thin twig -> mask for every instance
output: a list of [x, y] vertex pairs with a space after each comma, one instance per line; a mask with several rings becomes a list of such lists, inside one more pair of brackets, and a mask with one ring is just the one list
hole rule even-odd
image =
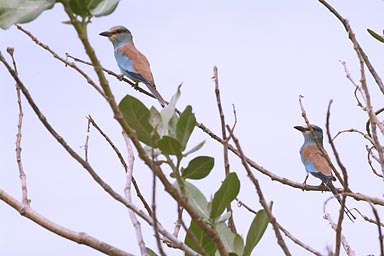
[[[22, 132], [23, 116], [24, 116], [23, 111], [21, 99], [21, 95], [19, 86], [16, 83], [16, 88], [17, 102], [19, 111], [17, 128], [16, 141], [16, 160], [18, 165], [20, 182], [21, 182], [22, 196], [22, 203], [27, 205], [28, 203], [29, 205], [28, 193], [26, 177], [26, 175], [23, 167], [21, 155], [22, 150], [21, 145], [22, 136]], [[7, 48], [7, 52], [8, 52], [12, 59], [14, 70], [16, 74], [17, 76], [18, 74], [16, 62], [14, 56], [14, 48]]]
[[[133, 151], [130, 142], [129, 137], [123, 132], [124, 141], [125, 141], [127, 149], [127, 158], [128, 160], [126, 176], [126, 184], [124, 190], [125, 196], [128, 203], [133, 204], [132, 202], [131, 191], [131, 183], [133, 175], [133, 171], [134, 159]], [[145, 242], [143, 238], [141, 227], [140, 223], [136, 217], [135, 213], [130, 209], [128, 209], [129, 214], [130, 218], [135, 230], [136, 236], [136, 237], [140, 250], [142, 256], [146, 256], [148, 255], [146, 251]]]
[[[368, 221], [369, 222], [376, 224], [376, 225], [378, 229], [379, 238], [380, 252], [381, 252], [380, 255], [384, 255], [384, 243], [383, 238], [384, 240], [382, 229], [381, 227], [384, 226], [384, 224], [380, 222], [380, 218], [377, 210], [375, 206], [368, 200], [367, 201], [367, 202], [370, 206], [373, 212], [375, 219], [376, 220], [372, 220], [361, 214], [360, 211], [357, 210], [357, 211], [360, 215], [364, 217], [364, 219]], [[347, 194], [349, 194], [348, 192]]]
[[[87, 118], [89, 122], [103, 137], [108, 143], [116, 154], [124, 168], [124, 169], [126, 173], [128, 167], [126, 163], [122, 154], [109, 137], [101, 128], [92, 117], [91, 115], [88, 115]], [[140, 200], [150, 216], [152, 216], [152, 212], [150, 207], [146, 200], [141, 193], [141, 191], [134, 177], [132, 177], [132, 183], [134, 186], [136, 193], [136, 194]]]
[[[279, 229], [290, 239], [295, 243], [302, 247], [306, 250], [314, 254], [315, 255], [321, 256], [322, 254], [309, 246], [305, 244], [295, 237], [283, 227], [278, 223]], [[242, 206], [252, 213], [256, 215], [257, 213], [257, 211], [253, 210], [253, 209], [241, 201], [237, 198], [236, 199], [237, 202], [240, 207]]]
[[181, 227], [181, 225], [183, 209], [178, 203], [177, 208], [178, 216], [176, 221], [174, 230], [173, 235], [176, 237], [178, 237]]
[[257, 211], [256, 211], [250, 207], [246, 204], [242, 202], [242, 201], [237, 198], [235, 199], [237, 202], [239, 207], [243, 207], [247, 209], [249, 211], [254, 214], [257, 214]]
[[[355, 256], [355, 252], [353, 250], [349, 245], [349, 244], [343, 234], [341, 234], [341, 244], [342, 244], [344, 249], [348, 256]], [[328, 220], [328, 221], [332, 228], [333, 229], [336, 231], [337, 230], [337, 226], [332, 219], [329, 213], [324, 213], [324, 219]]]
[[182, 219], [180, 221], [182, 226], [186, 232], [186, 236], [190, 238], [192, 242], [197, 248], [197, 249], [202, 256], [208, 256], [207, 252], [204, 249], [200, 244], [199, 240], [188, 228]]
[[[371, 218], [370, 218], [362, 213], [357, 209], [354, 209], [364, 220], [368, 222], [376, 225], [381, 225], [379, 226], [384, 227], [384, 223], [380, 222], [377, 221], [377, 219], [375, 220]], [[372, 205], [373, 207], [373, 204]]]
[[[227, 142], [223, 144], [223, 152], [224, 164], [225, 176], [229, 175], [230, 170], [230, 166], [228, 156], [228, 142], [227, 138], [225, 125], [226, 125], [225, 121], [225, 117], [222, 106], [221, 101], [219, 83], [218, 72], [218, 68], [214, 65], [213, 72], [213, 77], [215, 85], [215, 92], [217, 105], [220, 118], [220, 119], [222, 138], [222, 139]], [[237, 233], [233, 215], [232, 207], [230, 203], [227, 208], [227, 212], [229, 212], [230, 216], [228, 220], [228, 225], [232, 232], [235, 234]]]
[[89, 161], [88, 156], [89, 143], [90, 133], [90, 128], [91, 122], [88, 118], [87, 127], [86, 138], [84, 146], [85, 157], [84, 157], [87, 162]]
[[23, 216], [29, 219], [37, 224], [54, 233], [60, 236], [77, 243], [85, 245], [103, 253], [107, 255], [122, 256], [133, 256], [133, 254], [128, 253], [118, 248], [106, 243], [91, 236], [83, 232], [77, 232], [64, 227], [57, 224], [41, 215], [37, 212], [32, 209], [28, 204], [21, 203], [10, 195], [0, 188], [0, 199], [19, 212]]
[[[342, 186], [343, 184], [344, 191], [349, 191], [348, 184], [348, 175], [345, 167], [342, 163], [331, 136], [330, 131], [329, 123], [330, 117], [330, 110], [332, 102], [332, 100], [330, 100], [327, 111], [326, 120], [326, 128], [328, 140], [331, 146], [334, 155], [338, 164], [338, 165], [342, 172], [343, 176], [343, 181]], [[336, 256], [340, 255], [341, 235], [342, 229], [342, 225], [344, 214], [346, 207], [345, 205], [346, 197], [343, 193], [341, 199], [340, 205], [341, 204], [339, 212], [338, 221], [336, 229], [336, 235], [335, 254]], [[350, 213], [348, 209], [346, 214]]]
[[[367, 133], [371, 138], [372, 136], [372, 135], [369, 128], [371, 123], [370, 119], [368, 119], [366, 123], [366, 129]], [[380, 108], [379, 110], [375, 111], [375, 115], [378, 115], [384, 111], [384, 108]]]
[[[153, 98], [155, 98], [155, 96], [138, 86], [138, 83], [133, 82], [120, 74], [118, 74], [110, 70], [103, 67], [101, 69], [109, 75], [113, 76], [120, 81], [124, 81], [124, 82], [129, 84], [130, 85], [136, 90]], [[66, 57], [69, 58], [73, 59], [76, 63], [77, 62], [91, 66], [92, 66], [92, 63], [86, 61], [79, 58], [73, 56], [68, 53], [66, 53]]]
[[[153, 171], [152, 192], [152, 206], [151, 204], [152, 213], [154, 234], [156, 241], [157, 245], [160, 255], [164, 256], [166, 255], [164, 251], [162, 246], [161, 239], [158, 228], [157, 223], [156, 204], [156, 175]], [[155, 158], [154, 147], [151, 147], [151, 157], [152, 163], [155, 163], [156, 159]], [[153, 136], [151, 136], [152, 142], [154, 144], [155, 137], [155, 133], [153, 131]]]
[[361, 87], [356, 83], [352, 77], [352, 76], [347, 67], [347, 65], [345, 61], [340, 61], [344, 68], [344, 71], [348, 80], [350, 81], [355, 88], [354, 93], [357, 103], [357, 104], [363, 111], [367, 111], [366, 107], [363, 104], [359, 99], [358, 95], [357, 97], [357, 92], [361, 93], [360, 94], [363, 98], [364, 102], [366, 102], [366, 97], [365, 99], [364, 93]]
[[226, 127], [240, 154], [242, 164], [246, 171], [248, 176], [254, 185], [259, 198], [260, 203], [264, 209], [267, 215], [269, 220], [273, 227], [277, 240], [277, 242], [283, 251], [286, 256], [292, 255], [291, 254], [285, 242], [279, 230], [279, 225], [276, 220], [276, 219], [273, 215], [265, 199], [260, 185], [258, 181], [255, 177], [250, 169], [242, 150], [239, 142], [237, 138], [233, 135], [233, 130], [227, 125]]
[[374, 144], [370, 136], [356, 129], [350, 128], [352, 129], [350, 129], [339, 131], [337, 133], [332, 139], [333, 142], [339, 135], [346, 133], [356, 133], [360, 134], [363, 138], [369, 141], [372, 145]]
[[365, 63], [375, 80], [379, 88], [384, 95], [384, 87], [383, 83], [381, 79], [370, 62], [367, 56], [357, 41], [353, 32], [348, 22], [348, 20], [344, 19], [336, 10], [335, 8], [334, 8], [324, 0], [319, 0], [319, 2], [325, 6], [342, 24], [348, 34], [349, 38], [352, 42], [356, 51], [361, 57]]
[[368, 147], [366, 144], [367, 155], [367, 159], [368, 163], [370, 166], [373, 173], [377, 176], [381, 178], [383, 178], [383, 175], [377, 172], [375, 168], [374, 169], [373, 164], [371, 158], [371, 157], [378, 162], [381, 161], [373, 154], [372, 149], [375, 147]]
[[79, 74], [83, 76], [88, 83], [102, 96], [105, 97], [105, 95], [101, 88], [82, 70], [73, 63], [68, 61], [61, 57], [47, 45], [41, 42], [30, 32], [26, 30], [22, 27], [20, 25], [16, 24], [17, 29], [18, 29], [26, 34], [27, 36], [31, 38], [31, 40], [41, 47], [46, 50], [55, 58], [59, 60], [65, 64], [65, 65], [70, 67], [76, 70]]
[[314, 249], [308, 245], [305, 244], [301, 241], [295, 237], [287, 230], [279, 224], [279, 229], [290, 239], [295, 243], [301, 247], [315, 255], [320, 256], [322, 256], [322, 254], [318, 251]]

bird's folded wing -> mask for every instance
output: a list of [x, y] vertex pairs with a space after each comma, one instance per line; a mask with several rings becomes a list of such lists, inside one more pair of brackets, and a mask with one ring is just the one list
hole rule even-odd
[[317, 147], [316, 145], [308, 145], [303, 148], [303, 160], [307, 169], [308, 167], [310, 172], [320, 172], [326, 176], [331, 177], [332, 177], [332, 170], [329, 164], [325, 158], [323, 157], [321, 152]]
[[147, 83], [148, 83], [153, 86], [155, 86], [153, 76], [150, 69], [150, 65], [148, 60], [147, 59], [142, 53], [138, 51], [134, 45], [130, 44], [122, 46], [117, 50], [123, 55], [126, 56], [130, 59], [132, 60], [132, 66], [134, 70], [126, 70], [129, 72], [135, 72], [142, 76], [143, 77], [145, 81], [142, 82]]

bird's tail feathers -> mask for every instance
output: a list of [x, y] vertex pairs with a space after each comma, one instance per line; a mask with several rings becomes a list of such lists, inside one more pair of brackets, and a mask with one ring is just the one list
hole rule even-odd
[[157, 90], [155, 86], [153, 85], [147, 85], [148, 88], [156, 99], [158, 100], [162, 107], [166, 107], [165, 106], [167, 103], [166, 102]]
[[[342, 202], [341, 198], [337, 190], [333, 184], [331, 179], [327, 179], [323, 181], [327, 187], [333, 194], [340, 204], [341, 206]], [[356, 218], [346, 206], [344, 204], [344, 210], [349, 219], [350, 219], [353, 223]]]

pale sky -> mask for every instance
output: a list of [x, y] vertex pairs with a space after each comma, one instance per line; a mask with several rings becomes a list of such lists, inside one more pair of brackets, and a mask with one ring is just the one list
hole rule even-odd
[[[122, 1], [114, 13], [109, 16], [94, 19], [89, 26], [89, 38], [103, 66], [118, 72], [111, 43], [97, 34], [116, 25], [124, 25], [132, 31], [137, 48], [149, 59], [158, 89], [166, 99], [170, 99], [179, 84], [183, 83], [179, 109], [191, 104], [198, 121], [203, 123], [217, 134], [221, 134], [212, 78], [213, 65], [218, 66], [222, 101], [228, 124], [233, 122], [232, 103], [236, 107], [238, 122], [235, 132], [246, 155], [259, 164], [278, 175], [300, 183], [306, 176], [298, 152], [303, 140], [302, 135], [292, 127], [304, 124], [298, 100], [299, 95], [304, 95], [303, 101], [310, 121], [324, 128], [328, 101], [333, 98], [331, 118], [332, 133], [351, 128], [364, 129], [367, 116], [357, 105], [352, 84], [347, 80], [340, 61], [345, 61], [355, 81], [359, 81], [359, 68], [355, 52], [342, 26], [330, 12], [315, 0], [276, 1], [199, 1], [187, 2], [165, 1]], [[24, 114], [22, 156], [32, 208], [53, 221], [72, 230], [84, 232], [138, 256], [139, 251], [127, 210], [108, 196], [77, 163], [61, 147], [43, 127], [27, 103], [23, 100]], [[12, 26], [9, 30], [0, 30], [0, 51], [9, 59], [5, 48], [14, 47], [20, 77], [47, 118], [64, 139], [79, 153], [83, 155], [87, 124], [86, 116], [90, 114], [125, 154], [126, 150], [121, 131], [106, 103], [75, 71], [65, 66]], [[323, 203], [332, 195], [328, 193], [302, 191], [278, 183], [253, 170], [260, 182], [266, 199], [274, 202], [273, 212], [278, 222], [299, 239], [324, 254], [327, 246], [335, 247], [335, 233], [323, 217]], [[21, 216], [5, 203], [0, 202], [0, 255], [102, 255], [96, 251], [67, 240], [47, 231]], [[21, 199], [21, 189], [15, 155], [15, 141], [18, 114], [14, 82], [1, 63], [0, 107], [3, 121], [0, 127], [0, 187], [16, 198]], [[331, 1], [342, 15], [348, 19], [361, 45], [379, 74], [383, 73], [384, 61], [382, 57], [384, 46], [366, 32], [367, 27], [381, 33], [384, 1]], [[366, 159], [365, 140], [355, 134], [344, 134], [335, 141], [340, 156], [348, 170], [350, 187], [353, 191], [381, 198], [384, 192], [382, 180], [372, 175]], [[68, 20], [59, 4], [30, 23], [21, 25], [63, 57], [67, 53], [80, 58], [87, 59], [73, 28], [61, 22]], [[100, 135], [93, 129], [90, 134], [89, 160], [99, 174], [117, 191], [123, 195], [125, 179], [124, 172], [117, 158]], [[206, 145], [193, 156], [208, 155], [215, 157], [215, 167], [207, 180], [194, 182], [209, 199], [219, 187], [224, 177], [222, 147], [196, 128], [188, 147], [206, 139]], [[347, 240], [358, 255], [379, 254], [377, 227], [359, 217], [354, 224], [345, 219], [343, 229]], [[256, 193], [237, 157], [230, 156], [231, 171], [237, 172], [241, 180], [240, 199], [256, 210], [261, 208]], [[171, 231], [176, 220], [176, 208], [158, 182], [158, 216], [164, 227]], [[270, 225], [265, 233], [252, 255], [283, 255]], [[117, 100], [123, 98], [127, 93], [142, 100], [146, 105], [160, 107], [157, 101], [138, 93], [127, 85], [109, 76], [109, 81]], [[152, 174], [136, 156], [134, 172], [145, 196], [150, 196]], [[234, 216], [239, 233], [245, 238], [253, 216], [243, 208], [235, 206]], [[367, 72], [368, 83], [375, 110], [382, 107], [382, 94]], [[152, 228], [141, 221], [147, 246], [157, 251]], [[367, 204], [348, 199], [347, 203], [350, 208], [356, 207], [371, 218], [372, 214]], [[293, 256], [310, 254], [284, 237]], [[338, 208], [337, 200], [331, 200], [326, 207], [333, 219], [337, 220]], [[321, 181], [311, 176], [307, 183], [317, 185]], [[78, 64], [82, 68], [95, 78], [91, 68]], [[180, 251], [167, 250], [168, 255], [181, 255]], [[325, 147], [333, 158], [327, 141]]]

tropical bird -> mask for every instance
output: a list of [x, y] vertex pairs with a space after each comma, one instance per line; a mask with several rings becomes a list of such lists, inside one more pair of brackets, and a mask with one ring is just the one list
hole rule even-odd
[[[293, 127], [298, 130], [303, 134], [304, 138], [304, 143], [300, 149], [300, 153], [301, 159], [303, 163], [307, 173], [304, 183], [305, 184], [309, 174], [319, 178], [332, 193], [341, 205], [341, 199], [339, 194], [332, 182], [337, 180], [332, 174], [332, 169], [329, 163], [323, 155], [323, 154], [319, 147], [317, 146], [315, 137], [323, 150], [325, 151], [323, 147], [323, 132], [321, 128], [315, 125], [311, 125], [313, 132], [313, 134], [309, 127], [297, 126]], [[351, 221], [356, 218], [350, 211], [349, 209], [345, 207], [345, 212]]]
[[141, 52], [137, 50], [133, 41], [133, 37], [131, 33], [128, 29], [123, 26], [116, 26], [111, 28], [107, 31], [100, 33], [99, 35], [107, 37], [112, 43], [114, 48], [114, 52], [115, 58], [120, 69], [122, 74], [126, 76], [137, 83], [141, 82], [145, 84], [151, 92], [163, 107], [165, 106], [166, 102], [159, 93], [156, 88], [153, 76], [151, 71], [149, 62], [145, 56]]

